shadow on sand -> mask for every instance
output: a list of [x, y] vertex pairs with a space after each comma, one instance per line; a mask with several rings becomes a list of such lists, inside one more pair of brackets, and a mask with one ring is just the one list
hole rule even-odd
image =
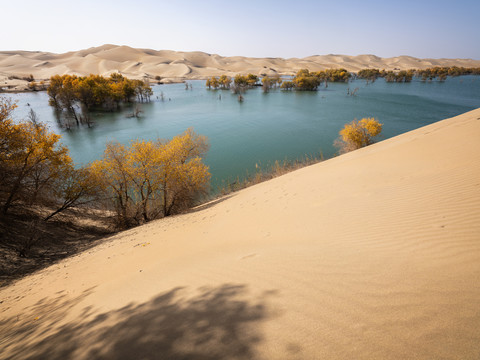
[[[0, 328], [3, 340], [0, 340], [0, 347], [4, 348], [7, 358], [24, 359], [75, 359], [79, 358], [92, 359], [253, 359], [258, 358], [253, 347], [262, 340], [258, 324], [268, 316], [265, 299], [276, 291], [266, 293], [252, 303], [244, 299], [247, 292], [246, 286], [226, 284], [215, 288], [200, 288], [193, 297], [188, 296], [186, 289], [176, 288], [160, 295], [145, 303], [139, 304], [131, 304], [122, 308], [101, 314], [93, 313], [90, 306], [82, 310], [79, 319], [59, 325], [66, 317], [71, 309], [90, 294], [92, 290], [85, 291], [82, 295], [70, 300], [64, 295], [59, 295], [55, 301], [43, 300], [21, 315], [23, 320], [16, 317], [0, 321]], [[42, 314], [39, 319], [32, 318], [36, 314]]]

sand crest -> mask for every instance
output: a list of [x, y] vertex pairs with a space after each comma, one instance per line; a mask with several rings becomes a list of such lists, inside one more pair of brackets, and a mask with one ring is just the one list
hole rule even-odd
[[181, 359], [479, 359], [480, 352], [480, 108], [254, 186], [180, 216], [157, 221], [116, 235], [91, 250], [63, 261], [0, 290], [0, 346], [2, 358], [93, 359], [169, 358]]

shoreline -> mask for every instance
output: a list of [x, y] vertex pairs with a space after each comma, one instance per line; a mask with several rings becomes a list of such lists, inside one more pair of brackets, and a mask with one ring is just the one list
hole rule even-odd
[[[0, 86], [0, 97], [3, 94], [30, 93], [41, 92], [46, 92], [47, 88], [43, 89], [39, 89], [33, 90], [28, 87], [29, 82], [25, 82], [24, 84], [18, 85], [6, 85], [13, 88], [6, 89]], [[188, 81], [205, 81], [209, 78], [207, 77], [203, 78], [167, 78], [160, 81], [149, 79], [151, 81], [150, 86], [179, 84], [184, 83]], [[476, 74], [461, 74], [463, 75], [451, 76], [449, 77], [474, 76], [480, 76]], [[349, 83], [358, 80], [371, 81], [370, 79], [358, 78], [349, 80]], [[45, 82], [45, 87], [48, 87], [49, 83], [49, 79], [38, 79]], [[258, 84], [254, 86], [262, 86]], [[436, 79], [435, 79], [435, 81], [441, 81]]]

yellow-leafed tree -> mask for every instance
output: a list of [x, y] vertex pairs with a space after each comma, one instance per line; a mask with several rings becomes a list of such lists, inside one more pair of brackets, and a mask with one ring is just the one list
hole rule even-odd
[[[48, 131], [44, 124], [25, 122], [16, 123], [10, 118], [4, 118], [0, 123], [0, 133], [1, 143], [0, 160], [2, 175], [0, 182], [0, 198], [3, 214], [6, 214], [10, 207], [19, 200], [25, 199], [34, 200], [47, 185], [60, 175], [60, 169], [64, 166], [69, 166], [72, 162], [65, 147], [58, 145], [60, 136]], [[10, 105], [12, 111], [15, 106]]]
[[46, 125], [39, 122], [35, 113], [31, 110], [30, 121], [13, 121], [11, 114], [16, 105], [9, 100], [0, 97], [0, 198], [1, 214], [5, 215], [13, 205], [26, 206], [34, 204], [55, 209], [53, 213], [47, 216], [46, 220], [66, 209], [91, 200], [94, 192], [86, 170], [75, 169], [67, 148], [59, 144], [60, 136], [50, 131]]
[[118, 143], [108, 143], [103, 158], [95, 162], [90, 166], [102, 188], [116, 211], [119, 225], [129, 227], [162, 216], [167, 216], [180, 211], [191, 206], [199, 194], [206, 192], [210, 178], [208, 168], [202, 161], [202, 156], [206, 154], [209, 147], [206, 137], [196, 134], [192, 129], [188, 130], [169, 141], [158, 140], [152, 141], [134, 140], [128, 147]]
[[343, 129], [339, 133], [340, 137], [335, 141], [335, 145], [340, 149], [340, 153], [344, 153], [364, 147], [374, 143], [374, 138], [380, 134], [383, 125], [373, 118], [363, 118], [359, 121], [355, 120], [350, 123], [345, 125]]

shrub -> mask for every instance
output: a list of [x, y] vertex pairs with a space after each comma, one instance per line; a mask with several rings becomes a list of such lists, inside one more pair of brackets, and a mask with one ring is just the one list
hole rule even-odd
[[374, 143], [374, 138], [380, 134], [383, 125], [373, 118], [363, 118], [359, 121], [355, 120], [350, 123], [345, 125], [343, 129], [339, 133], [340, 137], [333, 144], [340, 149], [340, 153], [344, 153], [364, 147]]

